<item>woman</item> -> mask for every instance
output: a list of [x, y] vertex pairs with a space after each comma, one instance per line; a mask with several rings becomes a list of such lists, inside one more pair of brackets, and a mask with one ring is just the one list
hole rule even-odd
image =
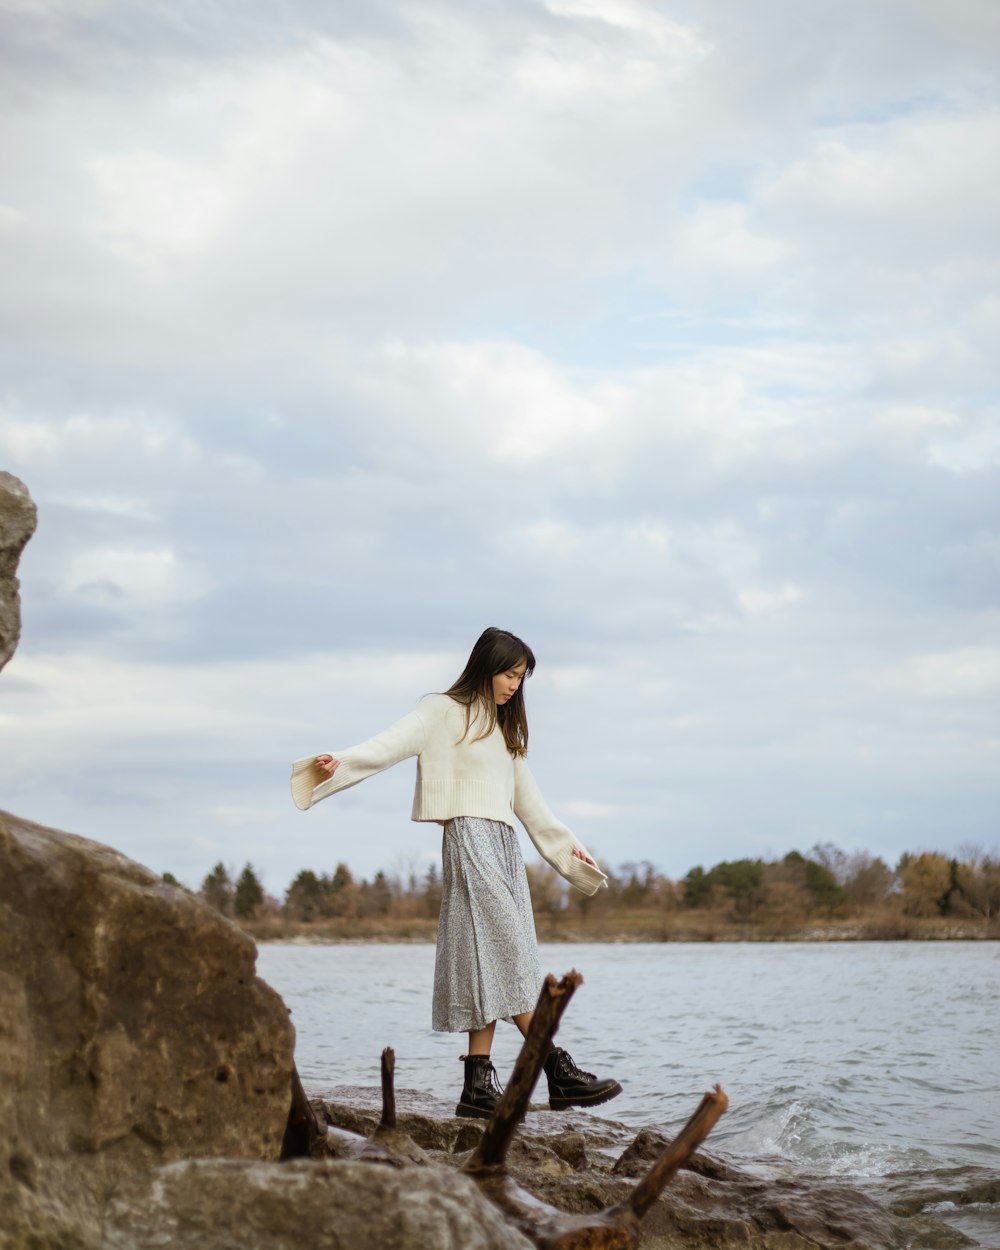
[[[511, 1020], [525, 1034], [542, 984], [527, 879], [511, 816], [518, 816], [542, 857], [574, 886], [590, 896], [607, 880], [585, 848], [548, 809], [525, 763], [529, 737], [522, 683], [536, 665], [528, 644], [507, 631], [489, 627], [479, 638], [460, 677], [445, 693], [425, 696], [415, 709], [382, 733], [350, 749], [298, 760], [292, 768], [292, 794], [301, 810], [411, 756], [418, 757], [412, 819], [443, 824], [443, 886], [435, 966], [432, 1027], [437, 1031], [469, 1032], [464, 1084], [456, 1115], [489, 1118], [500, 1094], [490, 1054], [497, 1019]], [[621, 1093], [619, 1082], [580, 1071], [565, 1050], [553, 1047], [545, 1063], [551, 1108], [600, 1104]]]

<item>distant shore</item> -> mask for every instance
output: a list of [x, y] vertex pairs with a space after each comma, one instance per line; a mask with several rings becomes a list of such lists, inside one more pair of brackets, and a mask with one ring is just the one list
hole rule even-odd
[[[537, 936], [540, 943], [737, 943], [901, 941], [1000, 941], [1000, 925], [996, 922], [894, 917], [891, 923], [881, 920], [816, 922], [779, 932], [762, 926], [672, 915], [666, 917], [622, 916], [595, 924], [560, 923], [558, 919], [536, 917]], [[308, 923], [283, 921], [270, 916], [261, 921], [242, 922], [242, 927], [258, 942], [305, 944], [380, 944], [397, 943], [432, 944], [436, 939], [437, 919], [415, 918], [388, 923], [354, 919], [330, 919]]]

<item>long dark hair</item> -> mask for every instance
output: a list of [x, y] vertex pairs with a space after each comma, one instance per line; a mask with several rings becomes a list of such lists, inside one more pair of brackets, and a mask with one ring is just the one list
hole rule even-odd
[[481, 717], [484, 726], [472, 741], [477, 741], [488, 736], [499, 722], [508, 750], [514, 755], [523, 757], [527, 753], [528, 729], [522, 681], [514, 695], [505, 704], [498, 706], [494, 698], [492, 682], [494, 676], [515, 667], [523, 661], [526, 665], [525, 678], [535, 669], [535, 658], [531, 649], [525, 642], [508, 631], [489, 626], [474, 645], [462, 674], [445, 693], [464, 706], [466, 711], [466, 726], [463, 738], [467, 735], [472, 721]]

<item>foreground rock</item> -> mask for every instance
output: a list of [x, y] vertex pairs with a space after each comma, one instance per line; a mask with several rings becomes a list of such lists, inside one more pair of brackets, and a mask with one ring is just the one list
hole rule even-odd
[[416, 1173], [374, 1163], [296, 1161], [283, 1164], [207, 1161], [173, 1165], [121, 1183], [108, 1207], [103, 1250], [229, 1250], [301, 1250], [305, 1247], [339, 1250], [532, 1250], [531, 1243], [509, 1227], [468, 1178], [449, 1170], [420, 1168]]
[[288, 1013], [279, 996], [255, 976], [255, 946], [249, 938], [210, 908], [106, 846], [0, 814], [0, 1248], [97, 1246], [104, 1200], [115, 1183], [128, 1174], [177, 1159], [225, 1156], [277, 1160], [289, 1109], [294, 1038]]
[[[1000, 1202], [1000, 1174], [965, 1168], [937, 1179], [914, 1173], [861, 1185], [751, 1171], [744, 1164], [701, 1153], [670, 1184], [642, 1222], [641, 1246], [646, 1250], [755, 1250], [900, 1250], [904, 1247], [940, 1250], [981, 1245], [996, 1250], [1000, 1240], [965, 1235], [943, 1207], [959, 1212]], [[508, 1164], [518, 1183], [545, 1201], [564, 1210], [585, 1214], [621, 1201], [668, 1140], [657, 1128], [638, 1133], [621, 1124], [586, 1113], [554, 1113], [535, 1103], [520, 1132]], [[479, 1122], [453, 1119], [450, 1106], [417, 1091], [398, 1090], [398, 1123], [440, 1166], [459, 1168], [483, 1129]], [[317, 1111], [335, 1128], [319, 1150], [347, 1158], [352, 1153], [351, 1135], [371, 1132], [378, 1118], [376, 1089], [340, 1087], [313, 1101]], [[995, 1233], [1000, 1210], [995, 1205], [991, 1214]]]
[[21, 553], [36, 527], [37, 511], [27, 489], [21, 481], [7, 472], [0, 472], [0, 670], [14, 654], [20, 635], [20, 609], [19, 582], [16, 572]]
[[[926, 1245], [939, 1250], [947, 1250], [951, 1246], [982, 1246], [993, 1250], [1000, 1245], [1000, 1173], [979, 1167], [963, 1166], [932, 1172], [908, 1172], [892, 1174], [878, 1183], [878, 1193], [911, 1232], [913, 1245]], [[953, 1235], [957, 1233], [960, 1239], [948, 1241], [942, 1235], [942, 1225]]]

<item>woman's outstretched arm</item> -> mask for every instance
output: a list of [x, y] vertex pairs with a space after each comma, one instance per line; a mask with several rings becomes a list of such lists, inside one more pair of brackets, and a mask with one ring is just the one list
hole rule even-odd
[[291, 782], [292, 798], [298, 808], [306, 810], [330, 795], [345, 789], [405, 759], [419, 754], [425, 744], [427, 733], [426, 717], [417, 708], [377, 735], [353, 747], [332, 754], [326, 753], [302, 758], [293, 764]]

